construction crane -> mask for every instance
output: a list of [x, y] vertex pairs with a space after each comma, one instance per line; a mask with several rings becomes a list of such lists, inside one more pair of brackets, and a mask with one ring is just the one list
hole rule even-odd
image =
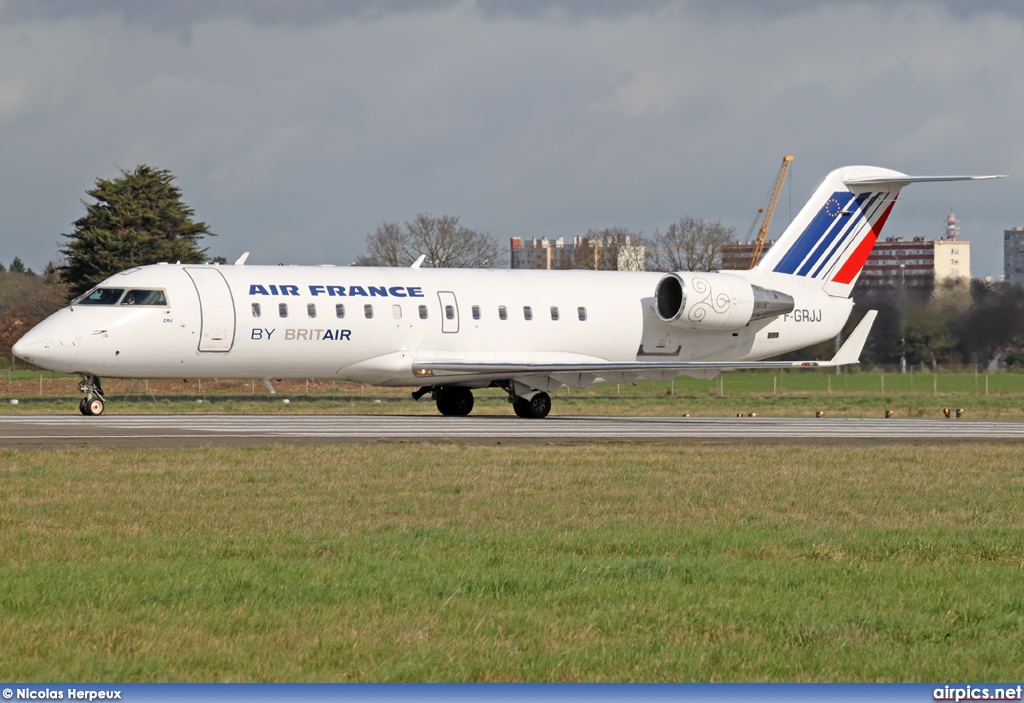
[[766, 205], [760, 208], [758, 212], [764, 214], [761, 226], [755, 243], [750, 266], [751, 270], [756, 266], [762, 253], [776, 204], [789, 167], [794, 158], [791, 154], [783, 158], [781, 167]]

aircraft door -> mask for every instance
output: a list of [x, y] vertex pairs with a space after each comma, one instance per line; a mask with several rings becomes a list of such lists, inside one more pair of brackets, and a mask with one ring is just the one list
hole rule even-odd
[[195, 285], [200, 301], [201, 319], [200, 338], [197, 351], [204, 352], [229, 352], [233, 345], [235, 330], [235, 312], [233, 298], [223, 274], [212, 268], [192, 268], [186, 267], [185, 270]]
[[459, 330], [459, 314], [457, 301], [454, 293], [446, 291], [439, 291], [438, 295], [441, 307], [442, 333], [457, 333]]

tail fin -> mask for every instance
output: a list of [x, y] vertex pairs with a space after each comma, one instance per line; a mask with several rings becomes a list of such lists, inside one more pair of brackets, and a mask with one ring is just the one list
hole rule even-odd
[[1001, 176], [955, 176], [913, 177], [892, 170], [867, 166], [849, 166], [831, 172], [782, 235], [758, 264], [758, 269], [770, 274], [788, 274], [818, 281], [827, 294], [837, 297], [849, 297], [852, 290], [902, 188], [912, 182], [921, 182], [988, 179]]

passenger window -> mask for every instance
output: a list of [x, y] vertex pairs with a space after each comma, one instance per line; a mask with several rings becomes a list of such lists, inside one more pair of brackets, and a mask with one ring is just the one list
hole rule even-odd
[[578, 307], [578, 317], [580, 321], [587, 321], [587, 312], [585, 307]]
[[285, 303], [279, 303], [279, 316], [282, 318], [288, 318], [288, 305]]
[[507, 310], [505, 306], [499, 306], [498, 311], [500, 321], [501, 320], [507, 320]]
[[313, 303], [308, 303], [307, 306], [307, 314], [309, 318], [316, 318], [317, 314], [316, 305]]
[[524, 306], [523, 311], [524, 319], [528, 321], [532, 320], [532, 306]]
[[419, 305], [418, 308], [419, 318], [424, 320], [428, 318], [428, 309], [426, 305]]
[[345, 304], [336, 304], [335, 308], [336, 312], [336, 317], [340, 319], [345, 317]]
[[261, 315], [261, 307], [260, 303], [252, 303], [251, 307], [252, 309], [252, 316], [255, 318], [259, 318]]
[[559, 320], [559, 311], [557, 306], [553, 306], [550, 308], [551, 320], [555, 321]]
[[364, 316], [368, 319], [373, 319], [373, 308], [372, 304], [364, 304]]
[[402, 318], [402, 310], [400, 305], [394, 304], [392, 307], [394, 319], [398, 320]]
[[445, 305], [444, 309], [445, 313], [446, 319], [453, 320], [455, 316], [455, 311], [453, 306], [449, 305]]
[[479, 320], [481, 315], [480, 311], [480, 307], [477, 305], [473, 305], [471, 309], [472, 315], [473, 320]]
[[72, 305], [115, 305], [125, 291], [121, 288], [98, 288], [82, 296], [78, 299], [72, 302]]

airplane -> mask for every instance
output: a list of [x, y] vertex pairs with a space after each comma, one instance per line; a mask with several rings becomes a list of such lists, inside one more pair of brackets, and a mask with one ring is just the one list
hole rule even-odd
[[81, 414], [101, 416], [106, 402], [100, 378], [261, 378], [272, 393], [271, 379], [335, 379], [373, 385], [413, 387], [415, 400], [430, 395], [442, 415], [463, 416], [473, 411], [473, 389], [503, 388], [518, 417], [541, 419], [551, 411], [550, 393], [564, 385], [581, 388], [598, 381], [666, 380], [682, 375], [711, 379], [724, 370], [832, 367], [857, 363], [877, 312], [869, 311], [830, 361], [764, 361], [838, 336], [853, 309], [852, 290], [902, 188], [910, 183], [996, 178], [1001, 176], [912, 176], [880, 167], [850, 166], [831, 171], [755, 269], [709, 272], [646, 272], [438, 269], [414, 267], [246, 266], [247, 253], [232, 265], [155, 264], [128, 269], [110, 277], [28, 331], [13, 347], [15, 356], [45, 369], [81, 375]]

